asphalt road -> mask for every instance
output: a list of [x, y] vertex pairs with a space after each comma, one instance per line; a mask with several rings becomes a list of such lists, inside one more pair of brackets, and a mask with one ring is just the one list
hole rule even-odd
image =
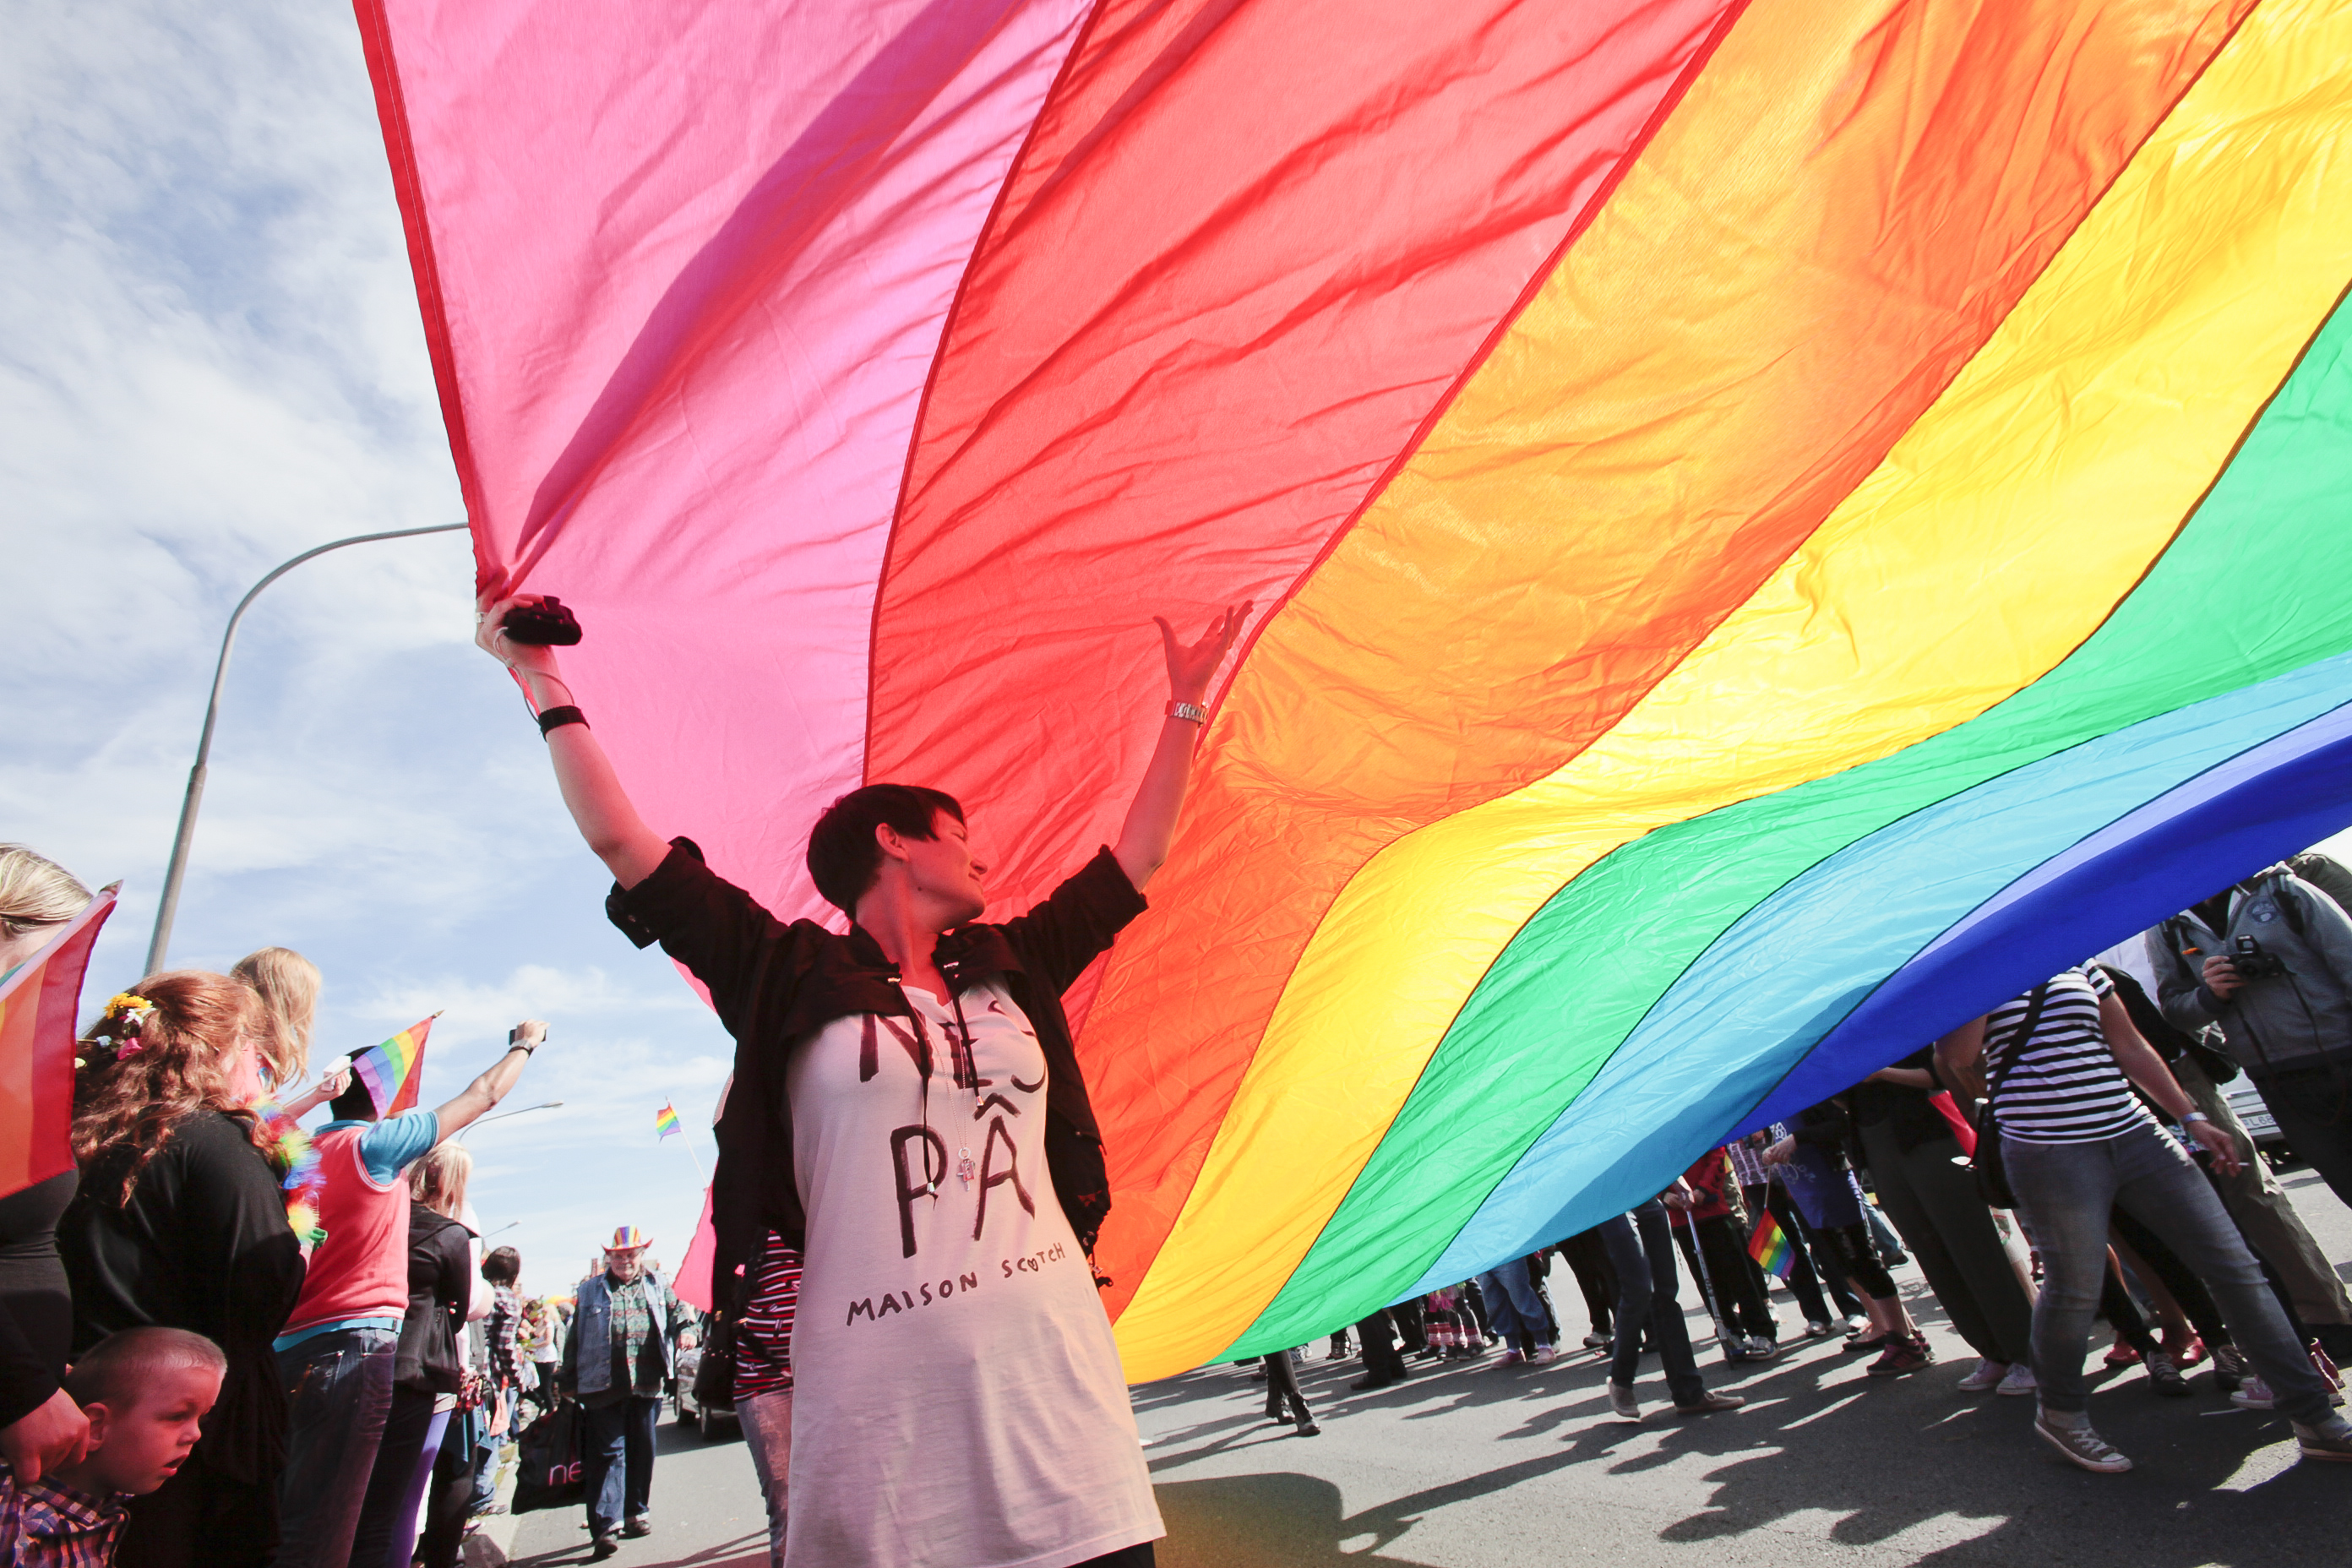
[[[2092, 1405], [2100, 1430], [2138, 1463], [2128, 1476], [2098, 1478], [2066, 1467], [2029, 1434], [2032, 1400], [1961, 1395], [1952, 1386], [1974, 1364], [1911, 1268], [1897, 1273], [1942, 1360], [1925, 1373], [1877, 1383], [1832, 1342], [1801, 1346], [1772, 1365], [1744, 1373], [1703, 1352], [1709, 1382], [1748, 1396], [1745, 1410], [1696, 1419], [1654, 1412], [1640, 1428], [1608, 1418], [1602, 1365], [1588, 1353], [1542, 1367], [1502, 1367], [1488, 1360], [1421, 1373], [1401, 1387], [1360, 1395], [1345, 1391], [1360, 1365], [1313, 1361], [1301, 1378], [1324, 1435], [1306, 1439], [1262, 1421], [1262, 1389], [1241, 1367], [1213, 1367], [1135, 1390], [1135, 1403], [1169, 1533], [1158, 1551], [1162, 1568], [1307, 1568], [1344, 1563], [1495, 1568], [1587, 1562], [1697, 1565], [2066, 1563], [2071, 1568], [2196, 1568], [2209, 1563], [2339, 1568], [2352, 1561], [2352, 1468], [2299, 1463], [2284, 1421], [2233, 1408], [2194, 1373], [2195, 1399], [2165, 1401], [2147, 1393], [2137, 1370], [2105, 1377]], [[654, 1494], [655, 1535], [625, 1545], [612, 1568], [758, 1564], [764, 1559], [763, 1515], [740, 1441], [709, 1445], [666, 1423]], [[534, 1568], [585, 1562], [585, 1531], [575, 1511], [519, 1520], [511, 1551]], [[2319, 1241], [2352, 1279], [2352, 1216], [2307, 1170], [2284, 1178]], [[1644, 1363], [1644, 1404], [1664, 1406], [1663, 1384]], [[1784, 1333], [1799, 1327], [1796, 1312], [1775, 1292]]]

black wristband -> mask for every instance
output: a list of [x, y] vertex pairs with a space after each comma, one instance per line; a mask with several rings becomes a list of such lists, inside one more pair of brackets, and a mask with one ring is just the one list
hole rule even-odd
[[587, 721], [582, 710], [576, 706], [567, 705], [543, 710], [536, 717], [543, 737], [558, 728], [573, 723], [586, 725]]

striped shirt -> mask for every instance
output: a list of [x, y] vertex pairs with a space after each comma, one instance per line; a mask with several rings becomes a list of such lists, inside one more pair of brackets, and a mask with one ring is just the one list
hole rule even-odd
[[793, 1386], [790, 1349], [802, 1272], [801, 1253], [786, 1245], [776, 1232], [769, 1231], [758, 1261], [745, 1314], [738, 1328], [736, 1341], [737, 1365], [732, 1393], [734, 1404], [764, 1394], [789, 1391]]
[[1988, 1082], [2002, 1079], [1993, 1108], [2002, 1135], [2024, 1142], [2051, 1143], [2087, 1142], [2115, 1137], [2152, 1121], [2109, 1049], [2100, 1018], [2100, 999], [2114, 991], [2106, 977], [2093, 968], [2063, 971], [2047, 984], [2045, 1002], [2029, 1041], [2017, 1040], [2032, 1002], [2031, 993], [1992, 1010], [1985, 1025], [1985, 1070]]

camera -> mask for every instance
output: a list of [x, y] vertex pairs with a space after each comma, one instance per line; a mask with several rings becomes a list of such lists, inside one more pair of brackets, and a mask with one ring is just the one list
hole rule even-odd
[[2241, 936], [2235, 939], [2230, 959], [2235, 973], [2242, 982], [2284, 976], [2287, 972], [2284, 961], [2275, 954], [2266, 952], [2257, 939], [2252, 936]]
[[582, 641], [583, 630], [573, 613], [553, 596], [543, 597], [536, 605], [519, 605], [509, 611], [500, 626], [510, 640], [526, 645], [571, 647]]

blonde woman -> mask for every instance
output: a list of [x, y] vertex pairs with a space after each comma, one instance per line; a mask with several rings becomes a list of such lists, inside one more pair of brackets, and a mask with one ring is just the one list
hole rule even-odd
[[[72, 1302], [56, 1240], [56, 1226], [76, 1192], [77, 1173], [68, 1171], [0, 1199], [0, 1450], [21, 1483], [35, 1481], [44, 1471], [81, 1458], [89, 1424], [80, 1408], [61, 1388], [72, 1329]], [[11, 973], [48, 942], [58, 927], [79, 913], [90, 902], [90, 891], [62, 868], [20, 845], [0, 845], [0, 977]]]
[[90, 891], [63, 868], [23, 846], [0, 843], [0, 978], [4, 978], [45, 946], [57, 928], [79, 914], [91, 900]]
[[232, 974], [253, 988], [265, 1008], [265, 1026], [256, 1042], [258, 1065], [268, 1089], [278, 1095], [306, 1076], [322, 978], [317, 967], [302, 954], [283, 947], [267, 947], [249, 954], [233, 966]]

